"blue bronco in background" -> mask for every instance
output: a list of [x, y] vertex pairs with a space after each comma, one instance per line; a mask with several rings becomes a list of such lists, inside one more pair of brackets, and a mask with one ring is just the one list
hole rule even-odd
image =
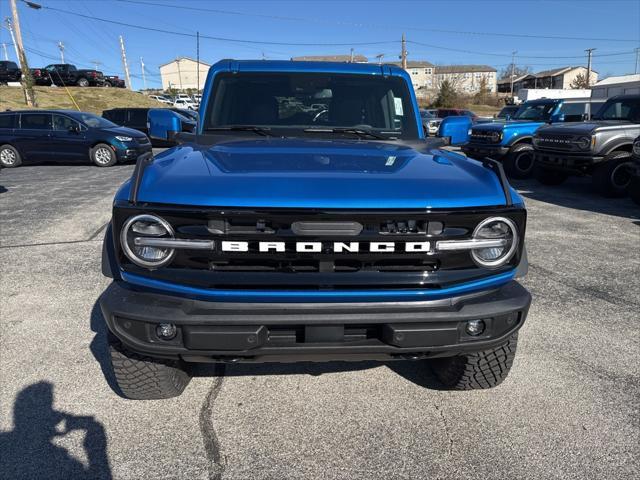
[[123, 395], [134, 400], [178, 396], [190, 380], [190, 363], [391, 359], [421, 360], [432, 368], [447, 389], [493, 388], [507, 376], [515, 355], [518, 332], [526, 317], [532, 297], [515, 279], [526, 273], [525, 229], [526, 213], [522, 198], [509, 185], [499, 162], [470, 160], [461, 155], [437, 149], [437, 140], [425, 140], [416, 99], [407, 72], [395, 66], [305, 62], [224, 60], [210, 68], [196, 132], [180, 132], [180, 123], [168, 109], [149, 112], [150, 136], [180, 141], [179, 145], [154, 157], [148, 154], [139, 159], [132, 177], [117, 191], [103, 249], [103, 273], [114, 280], [99, 300], [109, 331], [109, 349], [116, 379]]
[[545, 124], [563, 122], [579, 122], [589, 118], [591, 105], [590, 99], [543, 99], [530, 101], [522, 104], [515, 114], [504, 122], [493, 122], [474, 125], [470, 128], [468, 142], [461, 147], [464, 153], [473, 158], [491, 158], [502, 161], [505, 170], [510, 177], [520, 179], [529, 177], [533, 172], [535, 163], [532, 142], [533, 136], [537, 129]]

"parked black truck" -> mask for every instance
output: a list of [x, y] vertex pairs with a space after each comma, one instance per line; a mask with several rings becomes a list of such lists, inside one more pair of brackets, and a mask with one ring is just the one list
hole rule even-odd
[[640, 95], [622, 95], [608, 99], [591, 121], [549, 125], [540, 127], [535, 134], [533, 140], [537, 179], [543, 184], [552, 185], [560, 184], [571, 175], [591, 175], [595, 191], [605, 196], [624, 196], [631, 180], [630, 159], [634, 140], [640, 133]]
[[10, 82], [19, 82], [22, 76], [20, 67], [13, 61], [0, 61], [0, 85], [6, 84]]
[[99, 71], [91, 69], [77, 69], [74, 65], [68, 64], [52, 64], [47, 66], [43, 69], [46, 76], [49, 77], [50, 82], [58, 86], [77, 86], [81, 87], [94, 86], [104, 86], [105, 82], [103, 73]]
[[105, 76], [104, 86], [107, 87], [124, 88], [126, 87], [124, 79], [121, 79], [117, 76]]

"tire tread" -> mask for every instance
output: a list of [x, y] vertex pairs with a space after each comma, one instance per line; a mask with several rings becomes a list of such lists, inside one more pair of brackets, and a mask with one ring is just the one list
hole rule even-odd
[[191, 377], [180, 362], [171, 360], [153, 358], [129, 351], [118, 341], [111, 341], [109, 346], [111, 361], [118, 386], [125, 397], [132, 399], [163, 399], [170, 398], [180, 395], [189, 383]]
[[437, 359], [431, 361], [436, 375], [448, 389], [457, 390], [470, 390], [491, 388], [500, 384], [508, 375], [515, 357], [517, 346], [517, 333], [508, 339], [506, 343], [498, 347], [461, 356]]

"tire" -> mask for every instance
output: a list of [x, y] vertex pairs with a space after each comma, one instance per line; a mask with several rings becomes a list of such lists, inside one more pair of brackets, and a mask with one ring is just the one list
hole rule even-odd
[[434, 359], [430, 361], [435, 374], [446, 388], [452, 390], [471, 390], [492, 388], [500, 384], [508, 375], [513, 363], [517, 346], [517, 333], [508, 338], [507, 343], [495, 348], [459, 356]]
[[533, 146], [529, 144], [525, 144], [521, 143], [514, 146], [507, 155], [503, 163], [505, 171], [510, 178], [521, 179], [529, 178], [533, 173], [535, 164], [533, 154]]
[[87, 87], [89, 86], [89, 82], [86, 78], [82, 77], [77, 80], [77, 86], [82, 87]]
[[96, 145], [91, 149], [90, 153], [91, 159], [94, 164], [99, 167], [109, 167], [115, 165], [117, 162], [117, 158], [112, 148], [108, 145], [104, 143], [101, 143]]
[[141, 400], [165, 399], [179, 396], [191, 380], [191, 376], [186, 370], [184, 364], [178, 361], [163, 359], [156, 359], [135, 353], [128, 350], [110, 333], [109, 344], [109, 349], [111, 361], [116, 381], [123, 396], [130, 399]]
[[106, 81], [103, 85], [103, 87], [110, 87], [113, 85], [109, 84], [111, 83], [107, 81], [107, 83]]
[[629, 185], [627, 190], [630, 197], [636, 204], [640, 205], [640, 176], [634, 176], [631, 181]]
[[537, 181], [542, 184], [552, 186], [563, 184], [567, 179], [569, 175], [563, 172], [539, 166], [536, 166], [534, 170], [534, 175]]
[[13, 168], [17, 167], [22, 164], [22, 160], [20, 155], [17, 149], [10, 145], [6, 144], [0, 146], [0, 166], [6, 168]]
[[624, 196], [631, 181], [632, 174], [629, 163], [630, 159], [630, 152], [615, 152], [611, 153], [605, 157], [604, 161], [595, 168], [592, 174], [592, 184], [595, 191], [600, 194], [606, 197], [620, 197]]

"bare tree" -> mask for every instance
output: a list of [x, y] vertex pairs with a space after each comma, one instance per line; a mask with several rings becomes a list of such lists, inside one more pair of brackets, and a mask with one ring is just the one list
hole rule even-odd
[[570, 87], [573, 89], [585, 89], [589, 88], [589, 83], [587, 82], [587, 78], [586, 74], [578, 73], [572, 82], [571, 81]]
[[513, 74], [516, 78], [525, 75], [531, 74], [532, 70], [530, 66], [518, 66], [510, 63], [500, 71], [499, 80], [510, 79], [512, 72], [513, 67]]

